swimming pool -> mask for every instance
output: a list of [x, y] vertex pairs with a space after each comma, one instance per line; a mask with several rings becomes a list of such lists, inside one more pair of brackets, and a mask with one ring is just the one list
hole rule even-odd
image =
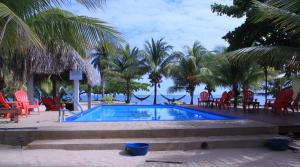
[[236, 119], [238, 118], [223, 115], [219, 114], [214, 114], [203, 111], [194, 110], [189, 108], [171, 105], [103, 105], [91, 109], [84, 112], [82, 116], [74, 115], [66, 118], [65, 122], [111, 122], [134, 121], [173, 121], [194, 120], [225, 120]]

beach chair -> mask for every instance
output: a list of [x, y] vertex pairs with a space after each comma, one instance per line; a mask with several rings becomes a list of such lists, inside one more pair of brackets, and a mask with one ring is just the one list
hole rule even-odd
[[20, 103], [16, 102], [10, 102], [6, 101], [1, 91], [0, 93], [0, 114], [1, 112], [4, 116], [4, 118], [11, 118], [9, 119], [16, 121], [14, 122], [18, 122], [18, 115], [21, 114], [22, 116], [21, 107]]
[[259, 102], [257, 102], [256, 98], [254, 101], [254, 94], [253, 92], [249, 90], [245, 90], [244, 92], [243, 90], [243, 109], [245, 112], [248, 106], [248, 110], [249, 109], [251, 104], [253, 106], [253, 110], [255, 111], [259, 111]]
[[285, 90], [281, 90], [276, 97], [276, 99], [268, 99], [265, 105], [265, 109], [267, 109], [271, 108], [273, 112], [279, 112], [283, 111], [288, 112], [288, 107], [291, 105], [288, 105], [292, 102], [293, 94], [293, 90], [291, 89], [283, 89]]
[[233, 93], [231, 91], [229, 92], [224, 91], [222, 94], [221, 98], [218, 98], [214, 99], [215, 103], [215, 106], [221, 109], [224, 108], [226, 108], [226, 106], [228, 110], [230, 106], [230, 100], [232, 97]]
[[200, 93], [198, 100], [198, 107], [203, 106], [201, 107], [205, 107], [206, 105], [208, 108], [211, 101], [209, 98], [210, 98], [209, 93], [205, 91], [204, 91]]
[[59, 105], [59, 101], [58, 97], [54, 97], [53, 99], [49, 97], [45, 98], [42, 98], [42, 102], [45, 106], [46, 107], [46, 111], [58, 111], [60, 107]]
[[298, 112], [298, 109], [300, 101], [300, 91], [297, 96], [292, 102], [290, 106], [290, 107], [292, 111], [292, 112], [296, 112], [294, 111]]
[[38, 101], [36, 100], [29, 101], [28, 99], [27, 92], [26, 92], [22, 90], [18, 90], [20, 91], [16, 91], [15, 94], [16, 101], [22, 104], [21, 108], [25, 110], [26, 117], [28, 117], [28, 115], [32, 109], [37, 108], [39, 114], [40, 113], [40, 109]]

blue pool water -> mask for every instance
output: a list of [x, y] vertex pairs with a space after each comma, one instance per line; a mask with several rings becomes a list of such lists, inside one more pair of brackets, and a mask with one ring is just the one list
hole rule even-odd
[[66, 118], [66, 122], [109, 122], [132, 121], [170, 121], [191, 120], [223, 120], [236, 119], [236, 118], [228, 116], [216, 114], [209, 113], [204, 111], [199, 111], [183, 107], [170, 105], [102, 105], [104, 106], [99, 106], [91, 109], [84, 112], [82, 116], [78, 116], [76, 115]]

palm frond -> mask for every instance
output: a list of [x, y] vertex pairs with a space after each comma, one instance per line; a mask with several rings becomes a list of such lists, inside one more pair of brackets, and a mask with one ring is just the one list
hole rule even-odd
[[295, 58], [295, 60], [299, 60], [300, 58], [300, 48], [289, 47], [285, 46], [264, 47], [250, 47], [237, 50], [232, 52], [228, 52], [227, 55], [229, 55], [229, 58], [234, 60], [238, 62], [241, 61], [257, 61], [258, 63], [267, 65], [271, 66], [275, 66], [288, 62], [292, 59]]
[[272, 0], [268, 2], [270, 3], [263, 3], [258, 1], [254, 1], [254, 8], [256, 11], [253, 18], [253, 21], [258, 22], [269, 20], [271, 20], [273, 24], [279, 26], [284, 30], [289, 33], [293, 33], [299, 36], [300, 32], [300, 17], [299, 13], [300, 11], [299, 2], [294, 1], [290, 0], [286, 1], [278, 0], [272, 1]]
[[[17, 15], [8, 7], [5, 4], [1, 3], [0, 4], [0, 18], [1, 20], [5, 20], [12, 23], [15, 23], [16, 30], [17, 32], [15, 33], [20, 35], [19, 36], [27, 41], [28, 41], [37, 47], [41, 48], [43, 46], [42, 43], [36, 33], [30, 29], [30, 27]], [[5, 33], [7, 30], [6, 25], [9, 23], [7, 23], [3, 26], [0, 26], [1, 30], [2, 38], [3, 38]], [[1, 42], [5, 39], [0, 39], [0, 44], [1, 46]]]

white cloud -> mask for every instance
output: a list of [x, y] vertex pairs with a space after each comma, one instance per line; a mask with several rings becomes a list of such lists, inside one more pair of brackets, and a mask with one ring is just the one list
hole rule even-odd
[[[197, 40], [201, 42], [207, 49], [211, 50], [218, 46], [228, 45], [222, 38], [227, 32], [240, 25], [245, 20], [241, 19], [235, 19], [224, 16], [219, 16], [211, 11], [210, 5], [215, 2], [224, 4], [228, 4], [232, 3], [232, 0], [109, 0], [103, 10], [104, 11], [89, 11], [75, 5], [67, 8], [70, 9], [77, 14], [83, 15], [87, 15], [92, 17], [96, 17], [107, 22], [121, 32], [124, 37], [132, 46], [136, 46], [143, 50], [144, 41], [152, 39], [152, 37], [157, 39], [164, 37], [169, 44], [175, 47], [176, 50], [181, 50], [183, 45], [192, 45], [193, 42]], [[172, 80], [165, 80], [161, 85], [160, 91], [165, 94], [168, 87], [172, 85]], [[196, 93], [200, 92], [199, 87]], [[140, 94], [148, 94], [146, 93], [140, 92]], [[204, 89], [202, 85], [200, 89]], [[216, 94], [220, 94], [221, 90]]]
[[149, 1], [143, 0], [110, 0], [106, 5], [102, 11], [88, 11], [81, 8], [75, 8], [78, 6], [72, 6], [72, 9], [78, 14], [87, 15], [98, 18], [107, 22], [120, 31], [128, 42], [132, 45], [142, 48], [145, 40], [149, 40], [153, 37], [157, 39], [165, 36], [166, 41], [175, 47], [175, 49], [180, 50], [185, 45], [191, 45], [195, 40], [199, 40], [207, 49], [212, 49], [216, 46], [222, 45], [226, 45], [226, 43], [222, 38], [228, 31], [232, 30], [243, 22], [243, 19], [235, 19], [224, 16], [217, 16], [217, 14], [211, 12], [210, 5], [216, 2], [226, 4], [232, 3], [232, 0], [175, 0], [153, 0]]

